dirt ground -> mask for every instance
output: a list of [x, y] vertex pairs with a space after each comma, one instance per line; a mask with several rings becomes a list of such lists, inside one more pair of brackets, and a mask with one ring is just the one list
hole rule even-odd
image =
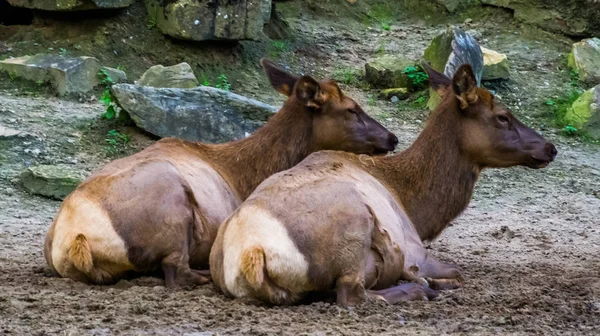
[[[89, 286], [64, 279], [50, 277], [42, 254], [43, 238], [61, 202], [27, 194], [18, 185], [18, 175], [26, 165], [66, 163], [91, 172], [115, 157], [105, 153], [104, 135], [115, 126], [133, 139], [119, 156], [135, 152], [154, 141], [134, 128], [100, 120], [102, 106], [94, 101], [63, 100], [4, 81], [0, 84], [0, 125], [25, 132], [25, 136], [0, 140], [0, 335], [101, 335], [124, 334], [223, 335], [383, 335], [410, 334], [599, 335], [600, 328], [600, 146], [564, 137], [551, 124], [544, 101], [561, 94], [570, 78], [564, 68], [564, 57], [572, 41], [520, 26], [499, 14], [500, 18], [476, 20], [463, 28], [475, 30], [484, 45], [509, 55], [513, 76], [508, 83], [490, 85], [507, 105], [527, 124], [533, 126], [555, 142], [559, 152], [557, 159], [546, 169], [509, 168], [484, 171], [478, 183], [470, 206], [430, 247], [432, 253], [444, 261], [457, 263], [464, 269], [466, 280], [464, 288], [444, 292], [438, 299], [428, 302], [412, 302], [391, 306], [378, 302], [368, 302], [352, 309], [344, 309], [324, 302], [288, 307], [271, 307], [225, 298], [211, 285], [176, 291], [168, 291], [160, 278], [145, 277], [121, 282], [113, 286]], [[297, 71], [334, 75], [342, 69], [356, 69], [377, 52], [400, 53], [419, 58], [430, 39], [444, 26], [433, 26], [418, 22], [395, 21], [389, 32], [357, 21], [353, 25], [314, 20], [302, 16], [286, 18], [297, 35], [305, 37], [292, 50], [281, 53], [279, 61]], [[398, 135], [401, 149], [406, 147], [417, 137], [428, 112], [410, 100], [399, 104], [373, 99], [375, 93], [358, 85], [343, 85], [347, 93]], [[270, 102], [281, 101], [281, 96], [264, 92], [265, 76], [256, 76], [257, 85], [233, 85], [234, 91]], [[293, 12], [294, 4], [289, 4], [288, 12]]]

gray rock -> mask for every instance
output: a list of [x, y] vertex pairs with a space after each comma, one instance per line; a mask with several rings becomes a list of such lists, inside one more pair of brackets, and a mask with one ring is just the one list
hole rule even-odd
[[258, 129], [278, 108], [233, 93], [210, 87], [201, 86], [191, 89], [157, 88], [126, 84], [117, 84], [112, 87], [112, 91], [116, 98], [118, 103], [131, 117], [138, 127], [161, 137], [175, 137], [192, 141], [219, 143], [243, 138]]
[[397, 88], [409, 88], [410, 81], [407, 74], [404, 73], [406, 67], [414, 66], [416, 62], [402, 56], [396, 56], [386, 55], [369, 60], [365, 65], [365, 80], [374, 87], [382, 89]]
[[199, 85], [198, 81], [194, 74], [192, 69], [188, 63], [183, 62], [176, 65], [166, 67], [161, 65], [157, 65], [153, 66], [146, 71], [137, 82], [138, 85], [162, 88], [193, 88]]
[[22, 132], [20, 131], [8, 128], [1, 125], [0, 126], [0, 138], [9, 138], [18, 136], [22, 134]]
[[103, 66], [102, 69], [115, 83], [122, 83], [127, 81], [127, 76], [125, 72], [119, 69]]
[[593, 84], [600, 84], [600, 38], [592, 38], [590, 39], [586, 39], [573, 44], [572, 50], [568, 57], [568, 63], [569, 67], [578, 73], [581, 80]]
[[70, 194], [85, 177], [86, 173], [82, 171], [78, 170], [71, 166], [61, 164], [57, 165], [45, 165], [33, 166], [26, 169], [21, 173], [20, 180], [21, 184], [28, 192], [56, 199], [63, 199]]
[[575, 36], [600, 36], [600, 1], [594, 0], [572, 0], [568, 1], [560, 0], [481, 0], [483, 4], [509, 8], [513, 10], [516, 19], [529, 24], [537, 26], [545, 30]]
[[38, 54], [33, 56], [26, 56], [0, 61], [0, 71], [6, 72], [14, 76], [34, 81], [49, 82], [60, 96], [71, 93], [84, 93], [91, 90], [100, 83], [98, 76], [100, 65], [96, 59], [91, 57], [65, 57], [57, 55], [42, 54]]
[[497, 52], [483, 47], [481, 48], [483, 55], [484, 62], [482, 78], [484, 80], [496, 80], [500, 79], [505, 80], [509, 79], [510, 75], [510, 68], [507, 57], [506, 55]]
[[176, 38], [199, 41], [210, 40], [259, 40], [263, 38], [263, 25], [269, 21], [271, 13], [271, 0], [214, 1], [210, 0], [180, 0], [176, 1], [146, 0], [146, 5], [149, 15], [163, 33]]
[[32, 9], [37, 9], [49, 11], [70, 11], [79, 10], [102, 9], [110, 9], [127, 7], [136, 1], [134, 0], [7, 0], [12, 6], [29, 8]]

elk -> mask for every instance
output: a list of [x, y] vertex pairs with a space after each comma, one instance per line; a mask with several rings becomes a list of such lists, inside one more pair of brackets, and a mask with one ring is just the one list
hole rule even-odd
[[[443, 98], [442, 103], [431, 114], [425, 127], [412, 145], [402, 152], [384, 157], [370, 157], [333, 151], [325, 151], [312, 154], [293, 168], [276, 174], [264, 181], [220, 227], [210, 255], [210, 267], [213, 280], [225, 295], [232, 297], [250, 297], [274, 304], [293, 304], [309, 293], [335, 291], [337, 303], [342, 306], [354, 305], [369, 297], [393, 303], [436, 297], [438, 290], [456, 288], [462, 285], [462, 271], [455, 265], [441, 263], [428, 254], [420, 239], [435, 237], [467, 207], [481, 169], [522, 165], [533, 168], [543, 168], [556, 158], [557, 149], [536, 132], [522, 124], [485, 89], [477, 87], [472, 68], [463, 64], [451, 79], [424, 64], [430, 78], [430, 84]], [[397, 285], [398, 280], [410, 281]]]
[[331, 149], [378, 155], [393, 151], [398, 142], [396, 136], [366, 114], [356, 102], [343, 94], [334, 81], [317, 81], [308, 75], [300, 77], [287, 73], [264, 58], [261, 63], [274, 89], [288, 97], [282, 107], [264, 126], [245, 139], [222, 144], [204, 144], [171, 138], [160, 140], [139, 153], [111, 162], [83, 182], [65, 199], [46, 236], [44, 254], [48, 265], [55, 274], [91, 284], [113, 283], [130, 273], [163, 271], [167, 287], [203, 284], [209, 281], [207, 264], [211, 247], [219, 226], [253, 190], [261, 182], [272, 174], [292, 167], [311, 153], [320, 150]]

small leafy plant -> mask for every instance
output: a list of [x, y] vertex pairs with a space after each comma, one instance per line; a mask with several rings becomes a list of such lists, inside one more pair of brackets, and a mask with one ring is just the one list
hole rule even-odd
[[130, 136], [126, 134], [121, 133], [114, 129], [109, 130], [105, 137], [106, 146], [105, 147], [105, 151], [107, 155], [115, 155], [121, 153], [130, 141]]
[[216, 88], [221, 89], [226, 91], [230, 91], [231, 84], [229, 83], [227, 78], [225, 74], [220, 74], [218, 78], [218, 82], [215, 86]]
[[115, 82], [110, 76], [105, 69], [102, 69], [97, 73], [101, 80], [101, 84], [105, 87], [103, 94], [100, 99], [104, 103], [106, 110], [101, 117], [107, 120], [113, 120], [117, 115], [117, 110], [118, 108], [113, 95], [110, 90], [111, 86], [115, 84]]
[[404, 70], [404, 74], [406, 74], [410, 82], [409, 85], [413, 90], [418, 90], [423, 89], [427, 87], [428, 76], [426, 72], [419, 66], [407, 66]]
[[270, 58], [276, 58], [280, 57], [282, 53], [283, 53], [290, 48], [287, 42], [282, 40], [275, 40], [269, 45], [268, 50], [268, 54]]
[[564, 135], [571, 136], [577, 135], [578, 133], [578, 129], [570, 125], [566, 125], [561, 131]]

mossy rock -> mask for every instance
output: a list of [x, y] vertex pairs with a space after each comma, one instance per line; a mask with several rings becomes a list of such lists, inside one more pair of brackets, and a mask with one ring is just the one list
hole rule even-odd
[[85, 177], [86, 173], [68, 165], [58, 164], [60, 165], [42, 165], [29, 167], [22, 172], [20, 178], [21, 185], [30, 193], [61, 200], [65, 198], [81, 183]]
[[406, 67], [414, 66], [415, 62], [403, 56], [396, 56], [386, 55], [371, 60], [365, 64], [365, 80], [374, 87], [379, 89], [398, 88], [402, 87], [410, 89], [411, 83], [405, 71]]
[[264, 38], [263, 27], [270, 19], [272, 6], [271, 0], [240, 1], [187, 0], [170, 1], [154, 0], [145, 0], [146, 6], [150, 18], [164, 34], [180, 39], [200, 41], [211, 40], [260, 40]]
[[590, 39], [586, 39], [573, 44], [572, 50], [568, 57], [568, 65], [571, 69], [579, 74], [581, 80], [595, 85], [600, 83], [600, 38], [592, 38]]
[[584, 92], [572, 105], [567, 111], [564, 117], [564, 122], [578, 129], [583, 130], [591, 136], [597, 139], [600, 139], [600, 85]]
[[172, 66], [167, 66], [157, 65], [153, 66], [146, 71], [137, 82], [138, 85], [162, 88], [193, 88], [199, 85], [198, 81], [194, 74], [192, 69], [188, 63], [183, 62]]

